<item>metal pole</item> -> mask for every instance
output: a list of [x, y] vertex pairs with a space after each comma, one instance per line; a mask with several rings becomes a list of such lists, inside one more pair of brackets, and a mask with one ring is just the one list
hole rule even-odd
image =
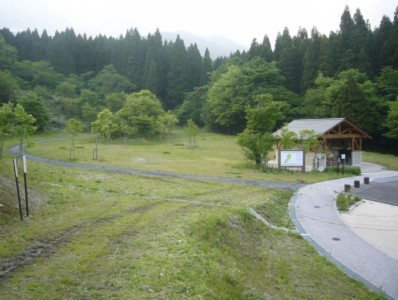
[[13, 160], [14, 168], [14, 172], [16, 181], [16, 185], [18, 198], [19, 207], [20, 219], [23, 220], [22, 209], [20, 195], [18, 179], [18, 173], [17, 164], [17, 160], [15, 159]]
[[29, 216], [29, 212], [28, 197], [27, 179], [27, 170], [26, 157], [24, 156], [22, 157], [23, 161], [23, 165], [24, 179], [25, 192], [26, 210], [26, 215]]

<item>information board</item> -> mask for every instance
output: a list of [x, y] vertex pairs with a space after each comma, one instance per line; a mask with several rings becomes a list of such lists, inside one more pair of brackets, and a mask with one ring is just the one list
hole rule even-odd
[[304, 165], [304, 151], [302, 150], [280, 150], [280, 166], [283, 167], [303, 167]]

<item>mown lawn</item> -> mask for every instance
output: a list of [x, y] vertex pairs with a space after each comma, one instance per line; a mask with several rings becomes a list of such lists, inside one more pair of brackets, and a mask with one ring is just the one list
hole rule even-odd
[[[146, 170], [163, 171], [188, 174], [267, 180], [310, 183], [342, 177], [342, 174], [323, 172], [315, 172], [305, 173], [289, 171], [282, 171], [271, 169], [266, 172], [254, 169], [252, 163], [244, 158], [242, 149], [236, 144], [236, 137], [210, 133], [202, 131], [196, 138], [196, 147], [190, 147], [188, 139], [182, 130], [176, 130], [171, 140], [161, 140], [157, 139], [151, 140], [140, 139], [130, 140], [125, 143], [119, 140], [111, 142], [98, 142], [98, 161], [93, 160], [93, 151], [96, 144], [94, 136], [81, 138], [76, 141], [75, 162], [105, 166], [116, 166], [120, 167]], [[67, 137], [63, 140], [48, 140], [38, 137], [34, 147], [27, 150], [32, 154], [59, 160], [70, 161], [71, 138], [66, 135], [60, 135], [56, 137]], [[270, 154], [270, 158], [274, 155]]]
[[[163, 177], [137, 176], [75, 169], [28, 162], [29, 186], [41, 193], [32, 195], [32, 215], [22, 222], [18, 220], [17, 209], [6, 223], [0, 223], [0, 259], [1, 273], [10, 267], [15, 268], [0, 278], [0, 299], [292, 299], [377, 299], [381, 297], [349, 277], [321, 256], [299, 235], [270, 229], [249, 214], [246, 208], [251, 207], [258, 211], [269, 221], [279, 226], [292, 227], [288, 217], [287, 203], [292, 193], [269, 188], [205, 181], [195, 181]], [[227, 169], [261, 178], [276, 176], [235, 167], [244, 162], [236, 156], [214, 166], [201, 169], [204, 175], [228, 174]], [[125, 156], [108, 153], [112, 155], [99, 162], [131, 167], [137, 163], [126, 164], [126, 157], [134, 158], [131, 153]], [[218, 154], [222, 143], [206, 154], [200, 154], [202, 147], [199, 138], [197, 149], [184, 148], [180, 151], [197, 151], [192, 157], [221, 157], [222, 153]], [[1, 175], [12, 178], [11, 157], [6, 157], [0, 161]], [[158, 157], [162, 155], [153, 149], [163, 145], [142, 145], [140, 156], [144, 156], [144, 149]], [[30, 150], [53, 157], [55, 150], [40, 150], [38, 145]], [[52, 148], [62, 150], [65, 144], [55, 142]], [[175, 171], [183, 173], [182, 163]], [[189, 170], [196, 162], [191, 162], [186, 166]], [[133, 142], [128, 148], [138, 148]], [[173, 158], [177, 166], [179, 155]], [[17, 201], [15, 195], [9, 201]]]
[[392, 170], [398, 170], [398, 156], [393, 155], [389, 154], [383, 154], [371, 152], [364, 152], [363, 157], [364, 161], [379, 164], [385, 166], [387, 169]]

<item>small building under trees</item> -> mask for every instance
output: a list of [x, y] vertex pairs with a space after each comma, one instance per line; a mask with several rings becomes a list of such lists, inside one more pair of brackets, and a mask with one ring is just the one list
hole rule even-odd
[[[329, 118], [325, 119], [308, 119], [294, 120], [273, 134], [277, 140], [277, 147], [276, 160], [269, 164], [280, 167], [290, 167], [289, 161], [293, 164], [291, 167], [299, 167], [298, 165], [302, 164], [302, 169], [306, 171], [317, 170], [324, 170], [327, 166], [331, 166], [344, 163], [345, 165], [358, 166], [362, 165], [362, 140], [366, 138], [371, 138], [368, 134], [344, 118]], [[293, 152], [302, 150], [304, 152]], [[295, 157], [295, 162], [292, 161]]]

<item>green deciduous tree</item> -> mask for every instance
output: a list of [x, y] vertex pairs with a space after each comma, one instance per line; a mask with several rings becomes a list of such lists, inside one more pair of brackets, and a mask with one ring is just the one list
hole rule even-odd
[[17, 82], [13, 76], [12, 74], [7, 71], [0, 71], [0, 103], [4, 103], [15, 100], [19, 87]]
[[172, 134], [173, 128], [174, 130], [176, 126], [178, 122], [178, 121], [177, 117], [170, 111], [168, 111], [164, 114], [159, 116], [158, 121], [161, 134], [161, 139], [163, 135], [169, 136], [168, 137], [170, 141], [170, 139]]
[[34, 126], [35, 120], [33, 116], [29, 114], [25, 111], [23, 106], [19, 104], [15, 105], [10, 102], [3, 104], [0, 108], [0, 157], [2, 157], [3, 146], [6, 139], [11, 137], [15, 137], [19, 138], [20, 142], [19, 152], [19, 156], [22, 157], [23, 147], [24, 141], [26, 137], [36, 131], [36, 127]]
[[343, 81], [343, 84], [338, 88], [333, 100], [331, 107], [331, 117], [343, 117], [349, 120], [365, 131], [373, 133], [380, 125], [380, 115], [378, 109], [378, 103], [372, 100], [376, 100], [372, 98], [367, 94], [366, 86], [367, 87], [365, 83], [361, 86], [353, 76], [349, 75], [347, 79]]
[[289, 97], [285, 98], [287, 90], [282, 86], [283, 79], [275, 63], [269, 63], [257, 56], [241, 66], [233, 64], [228, 65], [214, 73], [209, 86], [208, 96], [203, 115], [206, 122], [206, 126], [213, 130], [231, 134], [242, 132], [246, 126], [246, 108], [257, 105], [255, 99], [256, 95], [268, 93], [280, 100], [290, 101]]
[[120, 110], [123, 106], [125, 102], [127, 97], [125, 93], [110, 93], [112, 94], [108, 94], [105, 98], [105, 105], [110, 111], [114, 113]]
[[97, 118], [94, 122], [91, 123], [91, 130], [92, 132], [97, 134], [100, 138], [105, 139], [110, 139], [112, 135], [116, 129], [117, 124], [116, 124], [114, 115], [112, 113], [109, 109], [105, 109], [98, 113]]
[[66, 132], [71, 135], [72, 135], [72, 146], [71, 151], [70, 158], [75, 158], [74, 152], [75, 148], [75, 139], [79, 134], [83, 132], [83, 126], [82, 122], [74, 118], [72, 118], [68, 120], [66, 126]]
[[351, 69], [339, 73], [335, 79], [319, 75], [316, 81], [317, 88], [307, 91], [303, 108], [307, 117], [319, 117], [324, 118], [333, 117], [346, 118], [360, 128], [371, 134], [377, 133], [380, 129], [381, 119], [381, 114], [385, 109], [383, 103], [376, 94], [376, 85], [370, 81], [365, 73], [360, 72], [356, 70]]
[[262, 133], [269, 132], [273, 132], [278, 121], [281, 121], [284, 117], [282, 113], [283, 103], [274, 101], [272, 95], [268, 94], [260, 94], [255, 97], [255, 106], [246, 108], [247, 127], [251, 130]]
[[7, 103], [4, 103], [0, 108], [0, 158], [2, 158], [3, 154], [3, 149], [5, 140], [10, 137], [11, 137], [12, 133], [12, 125], [14, 118], [13, 104], [11, 102]]
[[37, 130], [43, 131], [45, 127], [48, 123], [50, 118], [46, 107], [42, 98], [39, 97], [35, 92], [31, 91], [32, 92], [24, 92], [20, 94], [18, 98], [18, 102], [22, 105], [27, 113], [31, 115], [35, 118], [35, 125], [37, 126]]
[[60, 82], [57, 86], [56, 90], [58, 95], [65, 98], [72, 98], [76, 97], [76, 86], [70, 82], [66, 81]]
[[311, 130], [305, 129], [300, 131], [299, 130], [298, 140], [300, 144], [300, 148], [302, 149], [306, 152], [310, 151], [317, 152], [321, 149], [321, 142], [319, 138], [319, 137], [314, 130]]
[[196, 145], [196, 136], [197, 136], [199, 132], [199, 127], [192, 121], [194, 120], [189, 119], [184, 129], [185, 133], [189, 138], [189, 143], [191, 147], [195, 147]]
[[159, 133], [159, 128], [158, 124], [159, 119], [165, 112], [163, 109], [160, 101], [154, 94], [147, 90], [143, 90], [128, 96], [124, 105], [116, 114], [122, 124], [123, 122], [128, 129], [129, 135], [137, 135], [147, 137]]
[[386, 99], [392, 101], [394, 101], [398, 95], [398, 70], [393, 68], [390, 66], [383, 68], [380, 75], [377, 80], [377, 88], [379, 89], [379, 93]]
[[182, 104], [178, 110], [177, 113], [178, 118], [182, 124], [186, 123], [190, 118], [199, 126], [204, 126], [204, 122], [202, 116], [203, 108], [206, 102], [208, 90], [208, 86], [206, 85], [194, 89], [192, 92], [186, 94], [185, 98]]
[[395, 101], [390, 102], [388, 115], [386, 121], [386, 126], [389, 130], [386, 134], [387, 137], [395, 139], [398, 139], [398, 96]]
[[102, 97], [105, 97], [108, 93], [125, 92], [130, 92], [135, 88], [129, 80], [129, 79], [119, 74], [113, 65], [106, 65], [99, 73], [94, 80], [90, 82], [90, 85], [95, 92]]
[[34, 126], [35, 122], [35, 118], [31, 115], [27, 113], [26, 112], [23, 106], [19, 104], [17, 104], [14, 109], [14, 111], [12, 123], [12, 131], [15, 135], [15, 136], [19, 137], [20, 141], [19, 155], [22, 157], [23, 151], [23, 144], [25, 139], [29, 135], [35, 132], [37, 128], [38, 127]]
[[80, 96], [79, 101], [79, 105], [81, 113], [79, 115], [86, 121], [91, 122], [95, 120], [98, 112], [99, 112], [101, 108], [101, 104], [99, 100], [98, 95], [96, 92], [90, 90], [84, 89], [86, 90], [82, 90]]
[[272, 96], [267, 94], [257, 95], [255, 99], [257, 105], [251, 108], [247, 108], [247, 112], [246, 116], [247, 120], [247, 128], [240, 134], [238, 136], [237, 143], [243, 148], [245, 157], [250, 160], [254, 161], [255, 164], [258, 168], [262, 162], [267, 162], [267, 156], [274, 146], [275, 138], [272, 134], [273, 131], [277, 122], [283, 119], [282, 108], [282, 104], [272, 100]]
[[272, 149], [275, 143], [275, 137], [270, 133], [258, 133], [248, 129], [247, 128], [244, 132], [238, 135], [237, 143], [241, 146], [244, 152], [245, 157], [255, 163], [256, 167], [259, 167], [263, 162], [267, 162], [267, 158], [268, 154]]
[[226, 72], [221, 74], [212, 84], [208, 91], [207, 106], [208, 114], [206, 121], [207, 126], [214, 130], [219, 130], [228, 133], [233, 133], [241, 131], [245, 125], [245, 114], [244, 110], [248, 100], [248, 95], [243, 92], [241, 87], [244, 75], [240, 67], [232, 65], [228, 67]]

